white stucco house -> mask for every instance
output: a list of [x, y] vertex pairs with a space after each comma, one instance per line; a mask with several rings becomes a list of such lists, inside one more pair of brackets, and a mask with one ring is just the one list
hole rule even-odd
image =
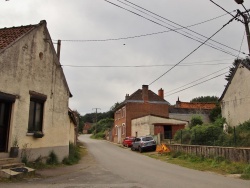
[[219, 100], [221, 105], [222, 113], [222, 117], [226, 118], [227, 124], [230, 126], [236, 126], [246, 121], [250, 120], [250, 82], [249, 84], [250, 78], [250, 60], [246, 59], [241, 61], [237, 64], [235, 69], [231, 76], [230, 80], [228, 82], [222, 95]]
[[[38, 24], [25, 26], [6, 28], [0, 29], [0, 158], [7, 157], [11, 147], [16, 140], [20, 150], [19, 155], [26, 144], [30, 152], [29, 160], [34, 160], [40, 156], [46, 156], [53, 150], [61, 160], [69, 155], [69, 142], [74, 140], [72, 131], [75, 128], [70, 121], [69, 114], [68, 102], [71, 95], [67, 82], [54, 47], [48, 30], [46, 21], [42, 21]], [[40, 136], [42, 138], [35, 138]]]
[[131, 129], [131, 136], [140, 137], [138, 136], [152, 135], [156, 135], [161, 134], [163, 139], [172, 139], [177, 131], [183, 129], [188, 126], [188, 122], [186, 121], [179, 120], [163, 117], [152, 115], [147, 115], [138, 118], [132, 119], [131, 124], [132, 124]]

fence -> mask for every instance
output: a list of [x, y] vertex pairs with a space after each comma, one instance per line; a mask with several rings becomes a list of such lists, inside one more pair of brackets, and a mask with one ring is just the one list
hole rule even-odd
[[169, 145], [171, 151], [177, 152], [181, 152], [189, 154], [193, 154], [199, 156], [203, 156], [208, 158], [219, 157], [217, 156], [222, 157], [231, 161], [238, 162], [243, 162], [250, 163], [250, 148], [246, 148], [226, 147], [212, 146], [192, 145], [172, 144]]

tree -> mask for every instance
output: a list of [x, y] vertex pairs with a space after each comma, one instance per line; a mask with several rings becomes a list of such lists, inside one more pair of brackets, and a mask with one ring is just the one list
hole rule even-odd
[[235, 69], [239, 63], [243, 62], [249, 65], [250, 65], [250, 59], [248, 58], [244, 59], [235, 59], [233, 63], [233, 65], [234, 66], [230, 67], [229, 72], [229, 74], [225, 76], [225, 80], [229, 81], [232, 75], [235, 70]]
[[209, 115], [209, 118], [211, 122], [214, 122], [217, 118], [221, 117], [221, 108], [219, 104], [216, 104], [216, 107], [212, 109]]
[[191, 100], [190, 102], [218, 102], [218, 97], [214, 96], [199, 96], [201, 97], [197, 97]]

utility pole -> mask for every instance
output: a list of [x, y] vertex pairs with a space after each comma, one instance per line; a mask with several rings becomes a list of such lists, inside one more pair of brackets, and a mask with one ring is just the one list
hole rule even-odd
[[238, 4], [241, 4], [244, 8], [246, 11], [247, 12], [243, 13], [238, 9], [237, 8], [237, 13], [242, 16], [244, 22], [242, 23], [245, 25], [245, 29], [248, 43], [249, 53], [249, 57], [250, 55], [250, 34], [248, 22], [249, 24], [250, 20], [249, 10], [247, 10], [243, 4], [244, 2], [244, 0], [236, 0], [234, 1]]
[[92, 110], [96, 109], [95, 110], [95, 135], [97, 130], [97, 128], [96, 130], [97, 126], [97, 111], [102, 109], [98, 108], [93, 108]]
[[249, 55], [250, 57], [250, 32], [248, 22], [249, 24], [249, 19], [250, 19], [247, 14], [242, 13], [241, 11], [237, 9], [237, 11], [242, 17], [244, 21], [245, 28], [247, 40], [248, 41]]

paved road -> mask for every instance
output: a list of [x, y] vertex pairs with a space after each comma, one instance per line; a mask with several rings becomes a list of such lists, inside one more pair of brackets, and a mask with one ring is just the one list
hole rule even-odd
[[60, 176], [56, 176], [45, 179], [33, 179], [22, 183], [0, 184], [0, 188], [17, 187], [34, 187], [39, 188], [48, 187], [55, 188], [59, 187], [70, 188], [76, 188], [80, 187], [91, 188], [238, 188], [250, 188], [250, 181], [247, 181], [223, 176], [208, 172], [203, 172], [184, 168], [147, 157], [137, 152], [133, 152], [129, 149], [124, 149], [112, 143], [105, 141], [94, 140], [90, 139], [88, 135], [83, 135], [78, 138], [82, 141], [85, 142], [89, 152], [89, 154], [81, 164], [72, 167], [63, 168]]

